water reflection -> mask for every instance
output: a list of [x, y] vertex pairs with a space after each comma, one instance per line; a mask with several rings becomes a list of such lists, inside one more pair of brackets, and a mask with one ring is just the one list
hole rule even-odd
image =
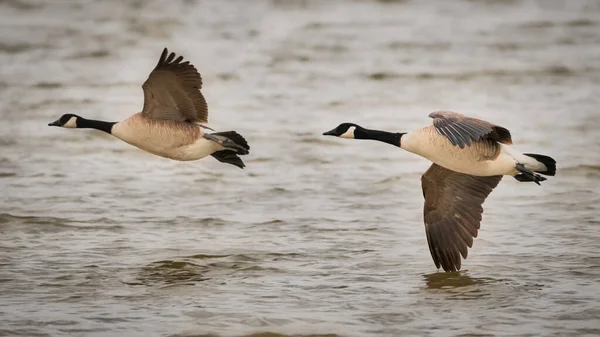
[[459, 272], [455, 272], [449, 273], [443, 272], [439, 272], [428, 274], [423, 275], [426, 283], [427, 289], [462, 288], [460, 287], [476, 286], [483, 285], [497, 281], [489, 277], [475, 278], [471, 277], [464, 271]]

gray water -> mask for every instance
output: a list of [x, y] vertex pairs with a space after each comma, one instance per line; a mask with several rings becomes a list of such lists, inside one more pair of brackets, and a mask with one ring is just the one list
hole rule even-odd
[[[248, 1], [52, 1], [14, 0], [0, 2], [0, 336], [323, 336], [591, 336], [600, 334], [600, 2], [596, 1], [357, 1], [258, 0]], [[408, 131], [431, 123], [428, 113], [448, 108], [510, 128], [517, 150], [551, 155], [558, 160], [559, 172], [540, 187], [505, 177], [486, 202], [481, 230], [460, 273], [441, 273], [433, 266], [424, 233], [420, 176], [430, 165], [426, 160], [381, 143], [335, 139], [320, 134], [346, 121], [390, 131]], [[67, 112], [97, 119], [118, 121], [142, 109], [142, 85], [164, 46], [187, 57], [202, 72], [212, 127], [241, 132], [252, 146], [244, 171], [208, 158], [194, 162], [177, 162], [147, 154], [98, 131], [51, 128], [45, 125]]]

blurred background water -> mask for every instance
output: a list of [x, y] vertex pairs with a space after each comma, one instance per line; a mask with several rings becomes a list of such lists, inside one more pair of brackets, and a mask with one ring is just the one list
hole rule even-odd
[[[308, 335], [347, 336], [591, 336], [600, 334], [600, 108], [600, 2], [592, 0], [351, 1], [272, 0], [232, 1], [186, 0], [70, 1], [3, 0], [0, 9], [0, 336], [285, 336]], [[430, 164], [426, 160], [384, 144], [325, 138], [321, 133], [347, 121], [390, 131], [406, 131], [432, 123], [427, 113], [442, 109], [454, 110], [510, 128], [517, 150], [551, 155], [558, 160], [559, 173], [540, 187], [505, 178], [487, 200], [481, 230], [460, 273], [437, 273], [429, 254], [423, 227], [420, 176]], [[184, 163], [153, 156], [99, 132], [46, 127], [63, 113], [75, 113], [89, 118], [118, 121], [142, 109], [142, 85], [164, 47], [187, 57], [202, 73], [212, 127], [241, 132], [252, 146], [245, 171], [208, 159]]]

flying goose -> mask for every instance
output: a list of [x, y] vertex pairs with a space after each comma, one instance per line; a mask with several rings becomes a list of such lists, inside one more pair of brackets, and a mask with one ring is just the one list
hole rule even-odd
[[106, 132], [130, 144], [150, 153], [175, 160], [184, 161], [196, 160], [211, 155], [219, 161], [244, 168], [244, 162], [237, 156], [249, 154], [249, 146], [244, 138], [235, 131], [217, 132], [210, 133], [206, 130], [215, 131], [206, 125], [208, 118], [207, 104], [200, 90], [202, 86], [202, 79], [195, 67], [187, 61], [182, 62], [184, 57], [169, 53], [166, 47], [160, 57], [158, 63], [142, 86], [144, 94], [143, 110], [120, 122], [110, 122], [88, 119], [72, 114], [66, 114], [48, 125], [66, 128], [91, 128]]
[[460, 271], [462, 257], [467, 258], [468, 248], [472, 247], [473, 239], [477, 236], [483, 211], [482, 205], [488, 195], [498, 184], [504, 175], [509, 175], [522, 182], [534, 182], [538, 184], [547, 179], [538, 173], [554, 177], [556, 170], [556, 161], [548, 156], [536, 154], [520, 153], [507, 146], [512, 144], [511, 134], [507, 129], [482, 120], [468, 117], [458, 113], [447, 111], [437, 111], [429, 115], [433, 120], [433, 124], [408, 133], [396, 133], [367, 129], [352, 123], [343, 123], [334, 129], [322, 134], [343, 138], [376, 140], [396, 146], [421, 156], [433, 162], [429, 169], [423, 174], [421, 180], [424, 199], [424, 221], [427, 240], [433, 260], [437, 268], [441, 267], [448, 272]]

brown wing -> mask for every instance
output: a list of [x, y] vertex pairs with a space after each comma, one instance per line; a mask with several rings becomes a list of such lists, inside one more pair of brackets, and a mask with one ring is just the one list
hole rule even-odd
[[482, 120], [467, 117], [458, 113], [446, 111], [439, 111], [430, 113], [429, 117], [434, 118], [433, 123], [438, 133], [448, 138], [454, 146], [458, 145], [461, 148], [471, 145], [473, 141], [478, 141], [484, 139], [488, 139], [506, 144], [512, 144], [511, 134], [507, 129]]
[[483, 211], [482, 205], [489, 193], [495, 188], [503, 176], [496, 176], [480, 177], [451, 171], [436, 164], [432, 165], [422, 176], [422, 187], [425, 200], [424, 209], [424, 219], [427, 239], [431, 255], [437, 268], [441, 267], [446, 271], [454, 272], [460, 270], [461, 264], [461, 256], [466, 259], [468, 252], [468, 248], [472, 247], [473, 238], [477, 236]]
[[208, 109], [205, 99], [200, 91], [202, 84], [202, 80], [200, 75], [194, 66], [187, 61], [181, 62], [183, 59], [182, 55], [176, 58], [174, 53], [169, 54], [166, 48], [162, 52], [158, 63], [142, 86], [144, 93], [144, 105], [142, 113], [147, 116], [156, 119], [197, 122], [202, 123], [206, 123], [208, 119]]

